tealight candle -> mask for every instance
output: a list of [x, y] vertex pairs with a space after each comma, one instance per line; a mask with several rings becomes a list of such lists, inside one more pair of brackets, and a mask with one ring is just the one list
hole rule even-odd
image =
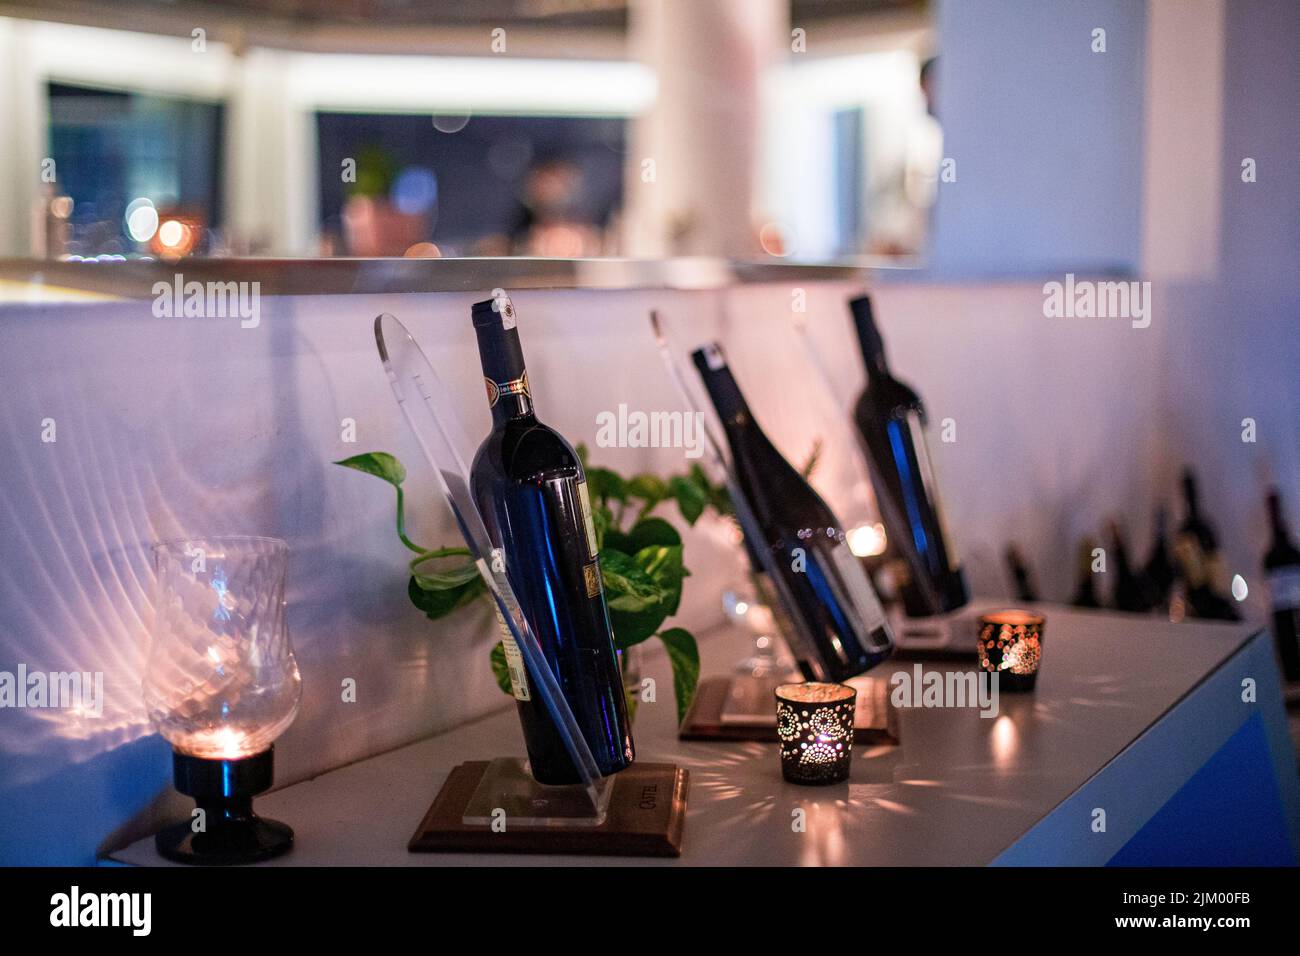
[[1033, 690], [1041, 658], [1045, 619], [1042, 615], [1018, 609], [1009, 609], [981, 615], [979, 619], [978, 658], [982, 671], [999, 674], [999, 689], [1012, 692]]
[[856, 705], [856, 689], [843, 684], [809, 682], [777, 686], [775, 692], [783, 778], [792, 783], [820, 785], [841, 782], [849, 777]]

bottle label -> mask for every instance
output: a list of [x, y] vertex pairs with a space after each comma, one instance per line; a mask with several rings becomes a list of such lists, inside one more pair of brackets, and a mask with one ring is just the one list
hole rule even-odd
[[526, 370], [519, 378], [499, 383], [485, 377], [484, 381], [490, 407], [494, 407], [502, 395], [520, 394], [531, 397]]
[[594, 559], [597, 555], [597, 540], [587, 482], [584, 480], [577, 483], [578, 496], [585, 529], [588, 547], [588, 556]]
[[493, 607], [502, 636], [502, 640], [513, 696], [518, 701], [530, 701], [531, 697], [526, 670], [521, 652], [510, 629], [494, 600]]
[[592, 599], [601, 593], [601, 578], [597, 562], [593, 561], [589, 564], [584, 566], [583, 571], [587, 597]]
[[1300, 566], [1290, 566], [1273, 570], [1268, 577], [1268, 583], [1273, 611], [1300, 610]]
[[857, 611], [867, 633], [863, 636], [869, 639], [872, 632], [885, 626], [886, 618], [884, 610], [859, 558], [853, 554], [847, 544], [839, 542], [830, 551], [832, 561], [848, 591], [848, 597]]

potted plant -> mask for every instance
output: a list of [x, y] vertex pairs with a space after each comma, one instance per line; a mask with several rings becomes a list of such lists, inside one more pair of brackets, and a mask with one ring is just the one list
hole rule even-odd
[[398, 210], [389, 197], [398, 172], [397, 163], [389, 153], [372, 144], [358, 151], [355, 182], [351, 184], [342, 212], [342, 218], [347, 249], [351, 255], [364, 257], [401, 256], [414, 244], [428, 238], [428, 223], [425, 214]]

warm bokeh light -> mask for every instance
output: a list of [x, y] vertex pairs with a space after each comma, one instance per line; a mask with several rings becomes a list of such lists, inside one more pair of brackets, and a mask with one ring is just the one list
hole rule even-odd
[[169, 220], [161, 224], [157, 231], [159, 240], [162, 245], [169, 248], [179, 247], [184, 240], [187, 229], [183, 224], [175, 220]]
[[778, 223], [767, 223], [759, 229], [758, 239], [763, 250], [770, 255], [778, 257], [784, 257], [789, 253], [784, 231]]
[[171, 742], [180, 752], [206, 759], [218, 759], [229, 760], [252, 755], [256, 751], [256, 745], [251, 745], [248, 736], [241, 731], [228, 727], [221, 727], [213, 730], [197, 732], [188, 735], [175, 737]]
[[883, 554], [886, 548], [887, 539], [885, 530], [882, 523], [876, 523], [872, 525], [860, 525], [850, 530], [847, 534], [847, 541], [853, 554], [859, 557], [868, 557]]
[[425, 241], [416, 243], [408, 247], [403, 254], [404, 257], [413, 258], [440, 258], [442, 255], [441, 249], [434, 243]]
[[203, 229], [201, 221], [189, 214], [164, 211], [159, 214], [160, 222], [150, 241], [150, 248], [156, 254], [169, 260], [187, 256], [194, 252], [199, 243]]

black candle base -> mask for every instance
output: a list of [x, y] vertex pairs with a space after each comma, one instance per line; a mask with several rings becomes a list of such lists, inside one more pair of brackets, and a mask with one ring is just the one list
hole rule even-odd
[[170, 826], [156, 834], [155, 845], [165, 859], [187, 864], [221, 866], [259, 862], [279, 856], [293, 848], [293, 829], [277, 821], [259, 818], [252, 810], [252, 797], [270, 787], [273, 777], [273, 748], [262, 753], [234, 760], [205, 759], [174, 752], [174, 778], [177, 791], [195, 797], [197, 807], [203, 811], [201, 830], [198, 816]]

